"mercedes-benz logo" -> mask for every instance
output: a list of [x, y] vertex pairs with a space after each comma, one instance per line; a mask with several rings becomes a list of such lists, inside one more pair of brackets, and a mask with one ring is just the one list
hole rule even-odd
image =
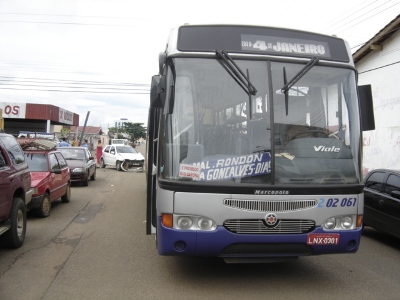
[[267, 214], [265, 218], [266, 224], [267, 226], [271, 226], [272, 227], [274, 226], [278, 223], [278, 219], [276, 215], [272, 213], [268, 213], [270, 214]]

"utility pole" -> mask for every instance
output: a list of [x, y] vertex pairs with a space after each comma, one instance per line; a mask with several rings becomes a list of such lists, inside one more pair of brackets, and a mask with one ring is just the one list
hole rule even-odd
[[84, 125], [80, 138], [79, 145], [82, 145], [83, 138], [85, 131], [86, 126], [90, 112], [89, 110], [87, 113], [87, 114]]

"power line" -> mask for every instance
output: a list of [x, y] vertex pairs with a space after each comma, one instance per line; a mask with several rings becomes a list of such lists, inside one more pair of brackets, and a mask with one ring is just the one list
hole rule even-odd
[[[130, 86], [134, 87], [139, 86], [150, 88], [150, 84], [132, 83], [128, 83], [122, 82], [124, 83], [111, 82], [97, 81], [93, 81], [81, 80], [83, 81], [77, 80], [55, 79], [24, 77], [26, 78], [21, 77], [3, 76], [0, 75], [0, 81], [7, 82], [9, 81], [33, 83], [42, 83], [47, 84], [51, 83], [60, 84], [79, 84], [102, 85], [125, 86]], [[1, 79], [1, 78], [5, 78], [6, 79]]]
[[61, 14], [54, 14], [34, 13], [24, 13], [6, 12], [1, 12], [0, 15], [13, 15], [32, 16], [42, 16], [61, 17], [69, 17], [88, 18], [95, 18], [114, 19], [136, 19], [134, 18], [119, 17], [109, 16], [99, 16], [81, 15]]
[[[332, 30], [332, 31], [336, 30], [335, 31], [353, 22], [372, 12], [376, 11], [376, 10], [390, 2], [392, 1], [390, 0], [389, 0], [384, 3], [368, 11], [363, 13], [360, 15], [341, 25]], [[369, 18], [373, 16], [368, 17]]]
[[[21, 90], [53, 91], [76, 92], [109, 93], [113, 92], [116, 93], [139, 93], [140, 90], [144, 93], [149, 93], [150, 86], [149, 84], [131, 83], [105, 82], [103, 81], [73, 80], [41, 78], [25, 77], [27, 78], [8, 76], [0, 76], [0, 89]], [[13, 86], [19, 86], [17, 88]], [[36, 89], [30, 88], [35, 87]]]
[[375, 68], [371, 69], [361, 72], [357, 73], [360, 74], [361, 74], [376, 70], [391, 66], [396, 64], [400, 63], [400, 61], [395, 62], [390, 64], [385, 65]]
[[[347, 11], [348, 15], [346, 17], [342, 18], [336, 22], [331, 25], [330, 25], [322, 30], [323, 31], [328, 31], [328, 29], [343, 21], [366, 8], [374, 3], [378, 1], [379, 0], [376, 0], [371, 3], [357, 10], [353, 13], [352, 10], [359, 7], [359, 5], [358, 4], [354, 6], [354, 7]], [[340, 18], [339, 16], [336, 20]], [[369, 1], [364, 1], [367, 2]]]
[[[25, 13], [5, 12], [0, 12], [0, 15], [10, 15], [31, 16], [40, 16], [59, 17], [63, 17], [84, 18], [91, 18], [106, 19], [110, 19], [131, 20], [161, 20], [163, 19], [151, 18], [137, 18], [127, 17], [109, 16], [105, 16], [85, 15], [81, 15], [61, 14], [54, 14], [34, 13]], [[170, 20], [173, 21], [173, 19]]]
[[[28, 16], [44, 16], [51, 17], [74, 18], [90, 18], [118, 20], [137, 21], [174, 21], [176, 20], [170, 19], [144, 18], [121, 17], [111, 16], [92, 16], [88, 15], [84, 16], [63, 14], [46, 14], [24, 13], [15, 13], [12, 12], [8, 13], [0, 13], [0, 15], [5, 15]], [[14, 20], [0, 20], [0, 22], [9, 23], [22, 23], [45, 24], [70, 25], [93, 26], [126, 27], [131, 27], [137, 25], [117, 24], [93, 23], [71, 22], [44, 21], [36, 21]]]
[[12, 90], [25, 91], [33, 91], [52, 92], [71, 92], [90, 93], [95, 93], [114, 94], [150, 94], [150, 92], [145, 92], [119, 91], [98, 91], [86, 90], [88, 91], [82, 90], [71, 90], [51, 89], [42, 89], [22, 88], [16, 88], [0, 86], [0, 89]]
[[0, 76], [0, 89], [17, 90], [51, 91], [64, 92], [101, 93], [113, 93], [136, 94], [149, 94], [150, 86], [149, 84], [130, 83], [103, 82], [97, 81], [79, 81], [58, 79], [38, 78], [23, 78], [7, 76]]
[[371, 16], [370, 16], [363, 20], [346, 28], [341, 31], [340, 31], [336, 33], [340, 33], [357, 25], [363, 22], [368, 20], [373, 17], [391, 8], [399, 4], [400, 4], [400, 2], [399, 2], [395, 4], [389, 7], [388, 7], [381, 11]]
[[21, 23], [40, 24], [47, 24], [66, 25], [71, 25], [90, 26], [96, 26], [115, 27], [132, 27], [137, 26], [133, 24], [131, 25], [111, 24], [92, 23], [88, 23], [70, 22], [61, 22], [41, 21], [30, 21], [4, 20], [0, 20], [0, 22], [5, 23]]
[[[81, 89], [91, 89], [94, 87], [83, 86], [57, 86], [47, 85], [27, 84], [25, 83], [21, 85], [21, 84], [17, 82], [12, 82], [14, 83], [8, 83], [0, 85], [0, 87], [17, 86], [31, 87], [50, 88], [62, 88]], [[107, 90], [126, 91], [132, 91], [141, 90], [148, 91], [149, 89], [142, 88], [138, 88], [122, 89], [110, 87], [95, 87], [93, 88], [97, 90]]]

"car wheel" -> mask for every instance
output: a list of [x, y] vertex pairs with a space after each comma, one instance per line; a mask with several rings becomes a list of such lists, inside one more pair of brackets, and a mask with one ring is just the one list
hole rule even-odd
[[21, 198], [14, 198], [11, 207], [10, 216], [11, 228], [6, 232], [0, 236], [1, 243], [3, 247], [10, 248], [19, 248], [23, 243], [25, 238], [27, 217], [26, 212], [26, 206]]
[[106, 166], [105, 162], [104, 164], [104, 159], [101, 159], [101, 168], [105, 168]]
[[68, 184], [66, 192], [61, 198], [62, 202], [65, 203], [69, 203], [71, 198], [71, 189], [70, 184]]
[[90, 178], [90, 180], [94, 181], [96, 178], [96, 167], [93, 174]]
[[121, 170], [126, 172], [127, 171], [129, 170], [129, 162], [128, 160], [124, 160], [121, 164]]
[[116, 167], [117, 171], [121, 171], [122, 167], [121, 169], [121, 161], [117, 161], [116, 163]]
[[88, 186], [89, 182], [89, 171], [86, 175], [86, 176], [82, 184], [84, 186]]
[[44, 218], [49, 216], [50, 215], [51, 205], [50, 197], [48, 193], [45, 193], [43, 197], [42, 201], [39, 208], [36, 211], [37, 215], [40, 217]]

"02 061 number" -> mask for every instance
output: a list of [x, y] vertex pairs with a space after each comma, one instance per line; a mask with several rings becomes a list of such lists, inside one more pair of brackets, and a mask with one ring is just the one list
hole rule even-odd
[[330, 198], [327, 200], [324, 198], [320, 198], [320, 200], [318, 204], [318, 207], [349, 207], [356, 206], [357, 200], [357, 198], [351, 197], [349, 198], [340, 198], [342, 199], [336, 198]]

